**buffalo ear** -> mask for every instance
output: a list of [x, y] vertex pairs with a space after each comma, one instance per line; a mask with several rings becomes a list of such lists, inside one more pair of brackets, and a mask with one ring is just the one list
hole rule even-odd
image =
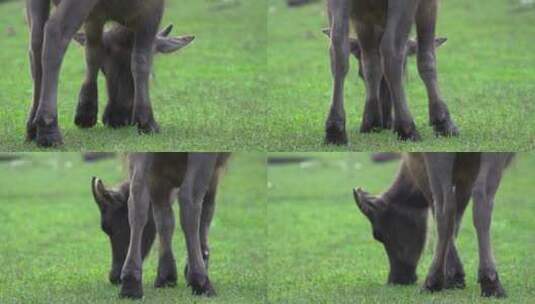
[[122, 193], [117, 191], [107, 189], [99, 178], [93, 176], [91, 184], [93, 197], [97, 205], [102, 212], [109, 207], [119, 207], [123, 205], [126, 199]]
[[85, 33], [81, 32], [77, 32], [73, 37], [73, 41], [74, 39], [76, 42], [82, 46], [85, 46], [87, 39]]
[[166, 54], [174, 52], [190, 44], [195, 38], [195, 36], [166, 37], [160, 36], [156, 38], [155, 45], [155, 51], [158, 53], [164, 53]]
[[357, 205], [361, 212], [367, 216], [369, 220], [373, 222], [374, 219], [383, 211], [385, 207], [383, 201], [375, 197], [364, 191], [360, 188], [354, 188], [353, 191], [354, 198]]
[[447, 41], [447, 38], [445, 37], [439, 37], [435, 38], [435, 48], [439, 48], [442, 45]]
[[[350, 52], [358, 59], [362, 58], [361, 57], [361, 51], [359, 39], [351, 37], [349, 39], [350, 48]], [[322, 29], [322, 31], [326, 36], [330, 38], [330, 34], [331, 30], [330, 28], [326, 28]]]

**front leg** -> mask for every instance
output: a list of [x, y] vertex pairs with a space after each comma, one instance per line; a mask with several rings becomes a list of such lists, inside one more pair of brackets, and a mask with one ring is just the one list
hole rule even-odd
[[159, 127], [154, 118], [150, 100], [149, 87], [149, 79], [152, 65], [153, 53], [153, 47], [160, 21], [162, 12], [162, 8], [158, 8], [153, 15], [147, 18], [141, 18], [139, 25], [135, 33], [135, 41], [131, 61], [133, 80], [134, 78], [134, 105], [132, 122], [136, 124], [140, 133], [155, 133], [159, 132]]
[[44, 39], [44, 30], [45, 24], [49, 16], [50, 6], [50, 1], [34, 0], [27, 0], [26, 6], [28, 23], [30, 30], [30, 41], [29, 54], [32, 78], [33, 78], [33, 99], [28, 116], [26, 126], [26, 140], [31, 141], [35, 140], [37, 130], [34, 121], [36, 112], [39, 105], [39, 99], [41, 90], [42, 76], [42, 50]]
[[142, 253], [141, 249], [142, 241], [142, 234], [149, 215], [148, 212], [150, 204], [150, 190], [148, 184], [149, 181], [145, 175], [147, 169], [145, 160], [140, 159], [133, 170], [130, 187], [130, 195], [128, 201], [128, 213], [130, 230], [131, 230], [129, 247], [126, 259], [122, 269], [121, 275], [122, 287], [121, 285], [120, 297], [139, 298], [143, 297], [142, 282]]
[[40, 99], [33, 123], [36, 127], [36, 141], [39, 146], [48, 147], [62, 144], [62, 137], [58, 126], [57, 105], [57, 94], [59, 74], [64, 55], [67, 49], [69, 43], [87, 17], [98, 0], [87, 0], [83, 1], [71, 0], [63, 0], [56, 9], [54, 13], [46, 23], [45, 30], [45, 36], [42, 57], [42, 83]]
[[86, 44], [86, 78], [79, 94], [79, 102], [77, 106], [75, 118], [75, 124], [81, 128], [89, 128], [94, 126], [97, 122], [98, 104], [98, 85], [97, 87], [98, 74], [104, 58], [104, 48], [102, 44], [102, 35], [104, 23], [104, 20], [93, 20], [85, 22]]
[[205, 263], [204, 263], [201, 249], [200, 228], [203, 198], [205, 197], [215, 166], [217, 155], [212, 153], [190, 153], [188, 156], [188, 167], [184, 181], [179, 191], [180, 213], [181, 226], [185, 236], [188, 256], [188, 270], [186, 277], [189, 286], [191, 286], [193, 294], [198, 295], [214, 296], [216, 293], [209, 279]]
[[445, 287], [446, 279], [446, 260], [448, 253], [448, 248], [453, 245], [453, 238], [455, 230], [455, 219], [457, 206], [452, 182], [453, 170], [453, 166], [455, 159], [455, 153], [426, 153], [425, 158], [425, 163], [433, 198], [435, 219], [437, 224], [438, 240], [435, 249], [433, 261], [424, 284], [423, 290], [431, 292], [440, 291]]
[[347, 136], [345, 126], [344, 93], [344, 83], [349, 67], [350, 44], [349, 43], [349, 5], [346, 0], [328, 0], [328, 7], [331, 29], [331, 44], [330, 48], [331, 70], [333, 81], [333, 92], [331, 105], [328, 117], [325, 126], [325, 144], [347, 145]]

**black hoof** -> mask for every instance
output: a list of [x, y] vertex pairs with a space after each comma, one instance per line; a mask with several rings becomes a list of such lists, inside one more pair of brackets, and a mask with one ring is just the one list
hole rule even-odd
[[159, 133], [160, 129], [158, 124], [154, 121], [150, 121], [146, 123], [136, 123], [138, 130], [139, 134], [152, 134]]
[[98, 91], [96, 83], [90, 83], [88, 84], [84, 84], [81, 89], [79, 95], [79, 99], [76, 111], [75, 119], [74, 121], [75, 125], [81, 128], [90, 128], [94, 126], [97, 121], [98, 103]]
[[97, 121], [97, 115], [96, 110], [94, 113], [90, 113], [85, 111], [82, 111], [78, 109], [75, 117], [74, 124], [80, 128], [90, 128], [96, 125]]
[[465, 278], [464, 274], [460, 273], [457, 273], [447, 277], [446, 280], [445, 288], [448, 289], [463, 289], [466, 287], [465, 282]]
[[[209, 262], [210, 258], [209, 251], [204, 251], [202, 254], [203, 259], [206, 270], [210, 269], [209, 268]], [[188, 278], [187, 276], [189, 269], [188, 265], [187, 261], [186, 261], [184, 269], [184, 277], [186, 280], [187, 282]]]
[[480, 271], [479, 276], [479, 281], [481, 289], [481, 296], [486, 297], [491, 297], [502, 298], [506, 297], [506, 293], [500, 282], [497, 272], [488, 270], [484, 272]]
[[126, 276], [122, 278], [122, 282], [121, 289], [119, 295], [122, 298], [124, 298], [139, 299], [143, 297], [143, 293], [141, 279], [136, 279], [132, 276]]
[[436, 276], [428, 276], [425, 281], [423, 286], [422, 287], [422, 292], [428, 292], [432, 293], [434, 292], [438, 292], [444, 289], [444, 282]]
[[29, 142], [35, 141], [37, 136], [37, 127], [34, 125], [36, 124], [28, 123], [27, 122], [26, 133], [26, 141]]
[[59, 146], [63, 144], [62, 136], [56, 122], [47, 126], [41, 125], [38, 124], [37, 128], [36, 137], [35, 139], [38, 146], [43, 147], [55, 147]]
[[121, 282], [120, 273], [116, 273], [110, 272], [109, 276], [109, 280], [111, 284], [116, 285], [120, 284]]
[[347, 135], [345, 129], [346, 128], [339, 128], [334, 126], [326, 128], [325, 138], [324, 142], [328, 145], [347, 145], [348, 143]]
[[441, 122], [439, 122], [433, 123], [433, 128], [436, 136], [440, 136], [449, 137], [458, 136], [459, 134], [458, 128], [455, 125], [450, 119], [448, 119]]
[[209, 279], [208, 276], [203, 275], [199, 274], [189, 274], [187, 282], [189, 287], [190, 286], [192, 290], [192, 294], [194, 295], [210, 297], [216, 296], [216, 292]]
[[359, 131], [364, 134], [369, 133], [376, 133], [381, 132], [383, 128], [381, 124], [373, 123], [363, 123], [361, 126]]
[[407, 126], [396, 126], [394, 130], [398, 137], [398, 139], [405, 141], [408, 140], [415, 142], [422, 140], [413, 122]]
[[161, 264], [164, 266], [159, 267], [157, 275], [154, 283], [154, 287], [157, 288], [175, 287], [177, 284], [177, 274], [176, 265], [174, 260], [173, 258], [171, 264]]
[[131, 124], [131, 119], [132, 113], [131, 109], [114, 108], [106, 107], [104, 114], [102, 118], [103, 124], [108, 127], [114, 128], [118, 128], [125, 127]]

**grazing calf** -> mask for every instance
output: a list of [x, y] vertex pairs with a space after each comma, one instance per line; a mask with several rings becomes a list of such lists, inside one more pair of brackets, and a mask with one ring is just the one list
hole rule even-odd
[[[135, 90], [134, 89], [134, 80], [132, 75], [131, 62], [132, 51], [134, 46], [134, 33], [127, 28], [120, 25], [117, 25], [103, 33], [102, 40], [103, 49], [100, 69], [105, 76], [108, 96], [108, 102], [102, 118], [104, 125], [114, 128], [122, 127], [130, 124], [133, 112]], [[193, 41], [194, 36], [168, 37], [172, 29], [172, 24], [157, 34], [154, 44], [153, 51], [156, 54], [160, 53], [165, 54], [174, 52], [186, 46]], [[85, 98], [81, 98], [75, 118], [75, 123], [82, 126], [89, 112], [93, 119], [88, 126], [93, 126], [96, 122], [96, 117], [98, 110], [98, 104], [85, 104]], [[79, 33], [74, 36], [75, 40], [82, 45], [86, 45], [87, 39], [85, 33]], [[97, 102], [96, 98], [90, 100]]]
[[458, 131], [450, 117], [448, 109], [440, 96], [437, 80], [435, 57], [435, 30], [437, 10], [437, 0], [394, 0], [327, 0], [327, 7], [331, 32], [331, 67], [333, 78], [333, 93], [331, 107], [326, 123], [326, 131], [325, 142], [329, 144], [347, 144], [347, 137], [345, 127], [344, 94], [344, 84], [348, 69], [349, 57], [351, 49], [349, 36], [350, 25], [357, 34], [361, 53], [362, 70], [366, 85], [366, 102], [360, 132], [366, 133], [382, 129], [388, 125], [384, 120], [380, 94], [382, 77], [386, 80], [393, 105], [394, 113], [393, 128], [399, 139], [418, 141], [420, 137], [408, 108], [402, 81], [409, 34], [413, 23], [416, 23], [418, 44], [417, 57], [419, 73], [426, 86], [429, 99], [429, 108], [430, 122], [433, 126], [436, 134], [446, 136], [458, 135]]
[[[160, 249], [158, 271], [154, 287], [176, 286], [177, 276], [176, 266], [171, 244], [175, 221], [171, 204], [177, 195], [177, 188], [180, 207], [180, 223], [185, 236], [188, 258], [184, 274], [195, 295], [215, 296], [215, 291], [210, 282], [207, 271], [209, 255], [208, 234], [215, 207], [215, 197], [221, 172], [230, 155], [229, 153], [134, 153], [129, 155], [129, 163], [130, 177], [128, 182], [124, 182], [117, 190], [107, 190], [100, 180], [94, 178], [92, 186], [95, 199], [101, 205], [114, 205], [115, 211], [102, 212], [103, 230], [110, 235], [114, 260], [110, 277], [111, 282], [122, 281], [120, 296], [125, 297], [138, 298], [142, 297], [142, 262], [154, 238], [153, 225], [159, 236]], [[121, 262], [125, 252], [125, 238], [129, 234], [128, 251], [123, 263], [120, 279], [117, 279], [117, 268]], [[119, 230], [130, 227], [128, 232], [124, 231], [114, 239], [114, 225]], [[105, 229], [107, 224], [112, 226]], [[124, 222], [128, 219], [128, 225]]]
[[[386, 129], [390, 129], [392, 126], [392, 104], [391, 95], [385, 77], [383, 76], [380, 83], [379, 99], [381, 106], [380, 110], [382, 117], [381, 128]], [[364, 80], [362, 61], [362, 52], [358, 38], [349, 37], [350, 53], [357, 59], [359, 67], [358, 68], [359, 77]], [[405, 56], [405, 64], [407, 60], [407, 57], [415, 55], [418, 49], [418, 42], [410, 38], [407, 43], [407, 50]], [[437, 48], [447, 41], [447, 38], [440, 37], [435, 39], [435, 48]], [[323, 33], [330, 37], [331, 30], [328, 28], [323, 30]]]
[[[45, 147], [62, 144], [62, 136], [58, 126], [57, 109], [57, 91], [60, 68], [69, 43], [83, 24], [85, 28], [86, 38], [86, 77], [80, 95], [76, 120], [77, 125], [81, 127], [90, 127], [96, 122], [97, 86], [98, 71], [102, 65], [104, 49], [102, 36], [104, 26], [107, 21], [114, 21], [129, 28], [133, 33], [133, 46], [131, 58], [132, 74], [134, 81], [134, 106], [132, 120], [140, 132], [147, 133], [157, 132], [159, 128], [154, 119], [149, 97], [149, 76], [152, 64], [153, 48], [164, 7], [164, 0], [134, 0], [130, 1], [112, 0], [27, 0], [27, 13], [30, 30], [30, 58], [34, 83], [34, 96], [27, 123], [27, 139]], [[50, 14], [51, 1], [57, 8]]]
[[492, 209], [494, 204], [494, 198], [504, 171], [513, 159], [514, 153], [411, 153], [403, 156], [401, 168], [395, 181], [387, 191], [379, 197], [372, 196], [359, 188], [353, 190], [357, 206], [368, 218], [372, 225], [374, 238], [383, 244], [389, 258], [390, 268], [388, 283], [397, 284], [410, 284], [416, 281], [416, 269], [425, 241], [428, 209], [432, 209], [437, 227], [438, 237], [433, 260], [423, 287], [427, 291], [439, 291], [445, 288], [465, 288], [464, 271], [455, 246], [454, 241], [458, 232], [463, 214], [471, 197], [473, 201], [473, 219], [479, 243], [479, 280], [482, 296], [505, 297], [505, 292], [500, 283], [493, 256], [490, 241], [490, 229]]

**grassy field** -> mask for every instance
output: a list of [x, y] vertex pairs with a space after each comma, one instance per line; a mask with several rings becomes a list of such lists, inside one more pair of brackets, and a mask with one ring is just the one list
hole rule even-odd
[[[109, 284], [107, 276], [111, 262], [111, 251], [107, 237], [100, 229], [100, 215], [90, 193], [90, 178], [94, 175], [101, 177], [110, 184], [121, 181], [122, 169], [118, 160], [110, 160], [90, 165], [82, 162], [79, 154], [38, 153], [26, 155], [22, 160], [9, 164], [0, 162], [0, 169], [3, 173], [0, 179], [0, 255], [0, 303], [118, 303], [118, 288]], [[217, 297], [209, 300], [192, 296], [181, 275], [177, 287], [162, 290], [153, 288], [152, 284], [156, 275], [157, 243], [144, 265], [144, 303], [263, 303], [266, 295], [266, 256], [265, 239], [266, 231], [265, 178], [264, 154], [235, 154], [222, 182], [217, 210], [211, 232], [211, 244], [212, 250], [210, 270], [211, 278], [218, 293]], [[180, 272], [185, 264], [185, 249], [181, 231], [178, 224], [175, 234], [174, 249]]]
[[[479, 298], [479, 286], [476, 282], [478, 260], [476, 239], [469, 206], [457, 243], [460, 255], [465, 267], [467, 289], [424, 295], [419, 292], [432, 258], [432, 250], [435, 240], [433, 227], [418, 269], [418, 285], [403, 287], [386, 286], [386, 281], [389, 268], [386, 253], [380, 244], [373, 239], [369, 222], [356, 207], [352, 197], [351, 189], [358, 185], [374, 193], [380, 193], [390, 184], [397, 169], [397, 164], [393, 163], [381, 165], [371, 163], [368, 153], [345, 154], [341, 153], [326, 154], [317, 153], [302, 155], [317, 158], [302, 165], [270, 166], [268, 170], [268, 297], [272, 303], [486, 303], [495, 301]], [[535, 250], [534, 224], [535, 210], [533, 206], [535, 171], [535, 154], [519, 156], [507, 173], [497, 194], [492, 226], [493, 247], [501, 279], [509, 297], [505, 300], [494, 303], [530, 303], [535, 295], [535, 258], [532, 254]]]
[[[265, 100], [266, 34], [266, 1], [216, 0], [187, 0], [183, 1], [168, 1], [162, 26], [173, 22], [175, 35], [196, 34], [194, 43], [178, 53], [159, 57], [155, 61], [155, 76], [152, 80], [151, 96], [156, 118], [161, 128], [161, 133], [153, 136], [139, 136], [135, 128], [113, 130], [105, 128], [101, 122], [91, 130], [80, 130], [74, 124], [74, 114], [85, 69], [83, 49], [73, 43], [69, 48], [62, 69], [58, 96], [59, 118], [65, 144], [61, 149], [71, 151], [88, 150], [95, 151], [166, 151], [261, 150], [266, 142], [267, 104]], [[31, 102], [32, 88], [28, 58], [28, 37], [23, 10], [24, 0], [0, 4], [0, 65], [2, 70], [0, 81], [0, 151], [22, 151], [37, 150], [35, 144], [24, 144], [26, 114]], [[99, 120], [107, 99], [103, 77], [100, 77], [100, 107]]]
[[[461, 132], [461, 137], [451, 139], [435, 138], [428, 123], [427, 99], [424, 87], [418, 75], [414, 58], [409, 61], [407, 92], [411, 111], [423, 139], [421, 143], [400, 143], [391, 132], [367, 135], [357, 134], [364, 106], [364, 87], [357, 74], [356, 63], [353, 59], [346, 87], [347, 128], [352, 150], [364, 151], [413, 150], [479, 150], [529, 150], [535, 146], [535, 44], [532, 38], [535, 34], [535, 14], [534, 10], [511, 13], [509, 4], [514, 1], [490, 0], [483, 2], [459, 0], [441, 1], [437, 34], [448, 37], [448, 42], [438, 50], [439, 75], [442, 93]], [[324, 123], [329, 108], [331, 92], [331, 78], [328, 54], [328, 39], [320, 32], [327, 24], [323, 1], [297, 9], [288, 9], [282, 0], [268, 0], [269, 5], [268, 18], [268, 97], [272, 119], [266, 128], [269, 151], [291, 151], [348, 150], [347, 146], [339, 148], [323, 145]]]

